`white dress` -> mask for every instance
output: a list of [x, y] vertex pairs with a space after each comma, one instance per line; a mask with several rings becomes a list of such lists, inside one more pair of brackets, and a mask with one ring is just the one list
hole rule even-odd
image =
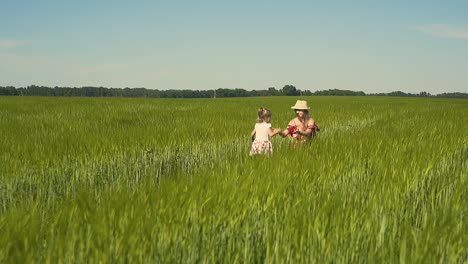
[[271, 154], [273, 151], [272, 143], [271, 143], [268, 131], [271, 127], [271, 123], [262, 122], [264, 123], [256, 123], [255, 128], [255, 138], [252, 144], [250, 152], [250, 155], [263, 154]]

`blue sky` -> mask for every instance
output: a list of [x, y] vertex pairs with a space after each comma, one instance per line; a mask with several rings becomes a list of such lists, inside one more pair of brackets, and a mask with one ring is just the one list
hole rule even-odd
[[177, 1], [98, 1], [7, 0], [0, 3], [0, 86], [24, 87], [32, 84], [50, 86], [66, 86], [143, 87], [151, 89], [192, 89], [205, 90], [221, 88], [243, 88], [249, 90], [259, 90], [291, 84], [302, 90], [347, 89], [369, 93], [399, 91], [416, 93], [426, 91], [435, 94], [445, 92], [468, 92], [468, 1], [294, 1], [222, 1]]

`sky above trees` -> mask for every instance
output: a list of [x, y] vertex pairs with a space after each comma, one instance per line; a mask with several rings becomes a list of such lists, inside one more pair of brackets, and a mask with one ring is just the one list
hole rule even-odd
[[414, 93], [425, 91], [435, 94], [446, 92], [468, 92], [468, 15], [468, 1], [462, 1], [207, 1], [43, 1], [19, 0], [1, 3], [2, 19], [5, 23], [0, 23], [0, 86], [24, 87], [29, 85], [64, 86], [144, 87], [150, 89], [195, 89], [240, 88], [250, 90], [261, 90], [291, 84], [302, 90], [346, 89], [373, 93], [399, 91]]

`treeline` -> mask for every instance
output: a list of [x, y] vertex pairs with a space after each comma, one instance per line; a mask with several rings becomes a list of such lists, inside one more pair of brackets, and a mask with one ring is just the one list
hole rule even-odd
[[444, 93], [436, 95], [432, 95], [426, 92], [415, 94], [398, 91], [387, 93], [367, 94], [362, 91], [356, 91], [335, 89], [323, 90], [312, 92], [309, 90], [302, 90], [298, 89], [293, 85], [285, 85], [282, 89], [278, 89], [271, 87], [265, 90], [256, 90], [248, 91], [244, 89], [238, 88], [231, 89], [227, 88], [220, 88], [213, 90], [188, 90], [190, 89], [176, 90], [172, 89], [168, 90], [163, 90], [140, 88], [117, 88], [95, 87], [87, 86], [78, 88], [76, 87], [51, 87], [32, 85], [30, 86], [17, 88], [12, 86], [0, 87], [0, 95], [9, 96], [71, 96], [94, 97], [142, 97], [165, 98], [204, 98], [227, 97], [241, 97], [264, 96], [364, 96], [368, 95], [373, 96], [397, 96], [432, 97], [468, 98], [468, 93]]
[[451, 93], [444, 93], [433, 95], [429, 93], [424, 91], [416, 94], [414, 93], [407, 93], [400, 91], [392, 91], [394, 92], [386, 93], [369, 94], [367, 95], [374, 96], [390, 96], [411, 97], [434, 97], [455, 98], [468, 98], [468, 93], [455, 92]]
[[311, 95], [365, 95], [365, 92], [359, 92], [333, 89], [333, 90], [312, 92], [308, 90], [300, 90], [292, 85], [285, 85], [282, 89], [278, 89], [271, 87], [265, 90], [256, 90], [248, 91], [244, 89], [238, 88], [231, 89], [227, 88], [220, 88], [213, 90], [188, 90], [190, 89], [176, 90], [172, 89], [168, 90], [163, 90], [140, 88], [116, 88], [94, 87], [87, 86], [78, 88], [74, 87], [51, 87], [32, 85], [26, 87], [16, 88], [12, 86], [0, 87], [0, 95], [21, 96], [73, 96], [96, 97], [143, 97], [166, 98], [202, 98], [225, 97], [240, 97], [263, 96], [297, 96], [302, 95], [306, 96]]

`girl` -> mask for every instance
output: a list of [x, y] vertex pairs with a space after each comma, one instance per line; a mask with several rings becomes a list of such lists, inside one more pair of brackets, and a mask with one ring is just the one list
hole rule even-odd
[[261, 106], [258, 110], [258, 115], [257, 122], [253, 131], [251, 132], [252, 144], [250, 152], [250, 155], [263, 154], [271, 154], [273, 150], [272, 144], [270, 138], [282, 132], [280, 128], [273, 129], [270, 122], [272, 114], [270, 110]]

